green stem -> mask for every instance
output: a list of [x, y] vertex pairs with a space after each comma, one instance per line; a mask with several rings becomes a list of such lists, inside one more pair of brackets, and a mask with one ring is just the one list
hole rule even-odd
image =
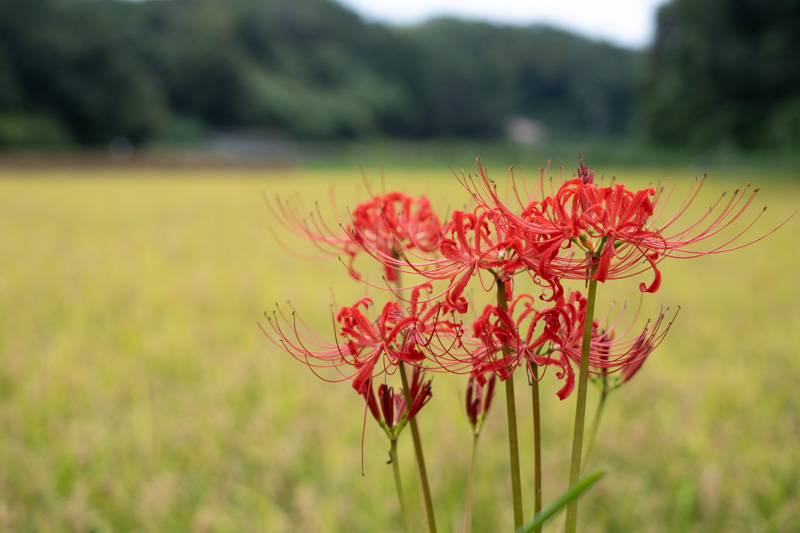
[[[427, 530], [431, 533], [436, 533], [436, 529], [434, 512], [424, 457], [421, 440], [416, 418], [411, 418], [410, 424], [418, 469], [418, 480], [423, 498], [423, 503], [425, 510], [425, 519]], [[406, 403], [409, 407], [411, 404], [410, 389], [404, 363], [401, 360], [399, 367]]]
[[412, 530], [410, 526], [402, 484], [399, 463], [399, 457], [397, 451], [397, 439], [391, 439], [391, 458], [400, 507], [406, 532], [407, 533], [411, 533]]
[[[512, 495], [514, 514], [514, 524], [515, 530], [523, 525], [523, 512], [521, 492], [521, 482], [519, 452], [514, 389], [514, 377], [513, 372], [505, 381], [509, 439], [509, 451], [512, 487]], [[507, 312], [507, 302], [505, 284], [499, 279], [497, 280], [498, 294], [497, 299], [499, 308]], [[504, 345], [502, 350], [505, 357], [513, 351], [508, 347]]]
[[[420, 435], [416, 418], [412, 418], [410, 422], [417, 466], [417, 479], [420, 492], [422, 495], [422, 503], [425, 511], [424, 515], [426, 530], [431, 533], [436, 533], [436, 528], [434, 512]], [[411, 406], [410, 390], [404, 362], [400, 360], [399, 367], [406, 403], [407, 406]], [[401, 271], [396, 271], [397, 277], [395, 282], [397, 301], [401, 301], [402, 292], [401, 275]], [[398, 258], [400, 257], [397, 251], [393, 251], [393, 257]]]
[[[574, 485], [580, 479], [586, 402], [590, 351], [597, 282], [595, 279], [590, 279], [585, 318], [582, 349], [579, 372], [577, 398], [572, 450], [569, 485]], [[566, 533], [575, 533], [577, 529], [578, 502], [576, 498], [567, 505]]]
[[521, 487], [520, 464], [516, 420], [515, 399], [513, 374], [505, 380], [508, 420], [509, 442], [509, 451], [511, 472], [512, 490], [514, 513], [514, 525], [515, 529], [519, 528], [523, 523], [523, 516], [521, 492]]
[[[542, 483], [541, 460], [541, 435], [540, 412], [539, 390], [538, 367], [534, 364], [531, 365], [532, 379], [532, 405], [533, 417], [534, 439], [534, 461], [535, 459], [534, 472], [535, 494], [534, 501], [534, 514], [538, 514], [541, 510], [542, 506]], [[541, 533], [541, 526], [536, 528], [536, 533]]]
[[591, 453], [602, 415], [606, 399], [608, 395], [608, 391], [604, 388], [599, 399], [597, 407], [594, 416], [587, 445], [586, 451], [583, 458], [583, 469], [585, 470]]
[[465, 507], [464, 527], [463, 529], [464, 533], [471, 533], [473, 501], [473, 496], [474, 476], [476, 464], [477, 449], [479, 433], [475, 432], [473, 437], [472, 450], [472, 455], [468, 478], [467, 493]]

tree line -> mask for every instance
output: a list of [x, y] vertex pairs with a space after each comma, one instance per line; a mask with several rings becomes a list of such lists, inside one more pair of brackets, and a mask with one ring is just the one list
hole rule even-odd
[[454, 20], [436, 20], [420, 26], [399, 28], [369, 23], [331, 0], [181, 0], [134, 2], [112, 1], [0, 0], [0, 145], [102, 144], [119, 135], [139, 142], [157, 139], [189, 139], [208, 131], [265, 130], [300, 139], [360, 138], [370, 136], [491, 138], [501, 136], [509, 116], [520, 115], [540, 121], [551, 131], [587, 134], [622, 133], [628, 128], [633, 112], [637, 53], [544, 27], [514, 28]]
[[670, 146], [798, 149], [800, 143], [800, 0], [673, 0], [658, 11], [656, 36], [646, 61], [647, 68], [641, 88], [640, 126], [654, 144]]
[[136, 2], [108, 0], [0, 0], [0, 147], [93, 146], [123, 135], [135, 142], [193, 142], [214, 131], [261, 131], [294, 139], [469, 137], [481, 139], [502, 138], [509, 119], [519, 115], [539, 122], [551, 135], [584, 137], [638, 135], [659, 144], [681, 146], [790, 144], [800, 138], [800, 73], [793, 55], [800, 37], [798, 0], [764, 3], [754, 0], [674, 0], [659, 11], [657, 37], [650, 51], [628, 50], [544, 26], [508, 27], [443, 18], [413, 27], [393, 27], [366, 22], [333, 0], [159, 0]]

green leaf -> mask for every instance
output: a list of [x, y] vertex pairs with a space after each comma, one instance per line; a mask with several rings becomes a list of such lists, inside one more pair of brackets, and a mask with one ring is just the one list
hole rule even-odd
[[580, 496], [605, 475], [605, 472], [597, 470], [581, 478], [565, 492], [554, 500], [547, 506], [534, 516], [532, 520], [518, 528], [515, 533], [528, 533], [532, 531], [543, 524], [568, 505], [568, 503]]

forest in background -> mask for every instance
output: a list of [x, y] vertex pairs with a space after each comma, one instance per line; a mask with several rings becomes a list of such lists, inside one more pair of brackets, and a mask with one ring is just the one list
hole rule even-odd
[[760, 2], [753, 0], [674, 0], [659, 10], [656, 40], [647, 51], [629, 50], [543, 26], [511, 27], [442, 18], [417, 26], [397, 27], [368, 23], [332, 0], [155, 0], [136, 2], [109, 0], [0, 0], [0, 149], [106, 146], [113, 139], [123, 137], [137, 144], [192, 144], [215, 132], [254, 132], [260, 136], [303, 141], [378, 139], [505, 139], [513, 120], [518, 120], [532, 142], [542, 134], [550, 138], [641, 138], [656, 146], [683, 148], [794, 148], [800, 141], [800, 70], [794, 56], [800, 48], [800, 1]]

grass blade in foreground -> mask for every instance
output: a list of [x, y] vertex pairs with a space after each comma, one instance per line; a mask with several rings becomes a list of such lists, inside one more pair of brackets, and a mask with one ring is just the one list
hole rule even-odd
[[604, 476], [606, 472], [597, 470], [580, 479], [565, 492], [554, 500], [540, 512], [535, 515], [533, 519], [516, 530], [516, 533], [529, 533], [546, 522], [572, 501], [578, 498], [587, 490]]

